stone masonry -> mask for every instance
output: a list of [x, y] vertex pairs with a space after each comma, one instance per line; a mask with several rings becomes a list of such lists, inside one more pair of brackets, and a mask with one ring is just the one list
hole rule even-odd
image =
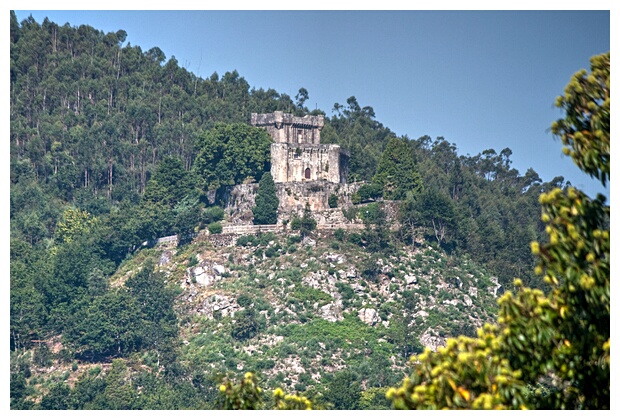
[[347, 172], [349, 155], [337, 145], [320, 144], [320, 132], [325, 124], [323, 115], [298, 117], [279, 111], [268, 114], [260, 114], [252, 113], [251, 118], [251, 125], [266, 129], [274, 141], [271, 146], [271, 173], [275, 183], [318, 181], [325, 181], [333, 183], [346, 183]]

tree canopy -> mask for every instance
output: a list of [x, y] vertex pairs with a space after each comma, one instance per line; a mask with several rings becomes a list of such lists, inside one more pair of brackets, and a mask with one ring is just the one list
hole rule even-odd
[[277, 212], [279, 204], [279, 200], [276, 193], [275, 184], [272, 176], [270, 172], [265, 172], [260, 180], [257, 193], [255, 200], [255, 206], [252, 210], [254, 217], [254, 224], [276, 224], [277, 220]]
[[[543, 207], [541, 219], [546, 226], [548, 243], [531, 242], [531, 252], [540, 258], [535, 270], [551, 288], [548, 293], [524, 286], [521, 280], [515, 280], [516, 293], [507, 292], [499, 299], [500, 309], [496, 325], [487, 325], [478, 331], [478, 338], [461, 337], [449, 340], [447, 346], [434, 353], [428, 350], [414, 358], [413, 374], [403, 382], [401, 387], [389, 390], [387, 394], [396, 408], [469, 408], [610, 409], [610, 245], [609, 224], [610, 208], [602, 194], [592, 199], [572, 186], [565, 190], [557, 188], [539, 196]], [[608, 153], [609, 147], [609, 120], [604, 118], [609, 102], [609, 89], [606, 94], [607, 101], [589, 102], [590, 117], [574, 118], [574, 104], [589, 100], [588, 90], [574, 91], [575, 80], [598, 80], [601, 85], [609, 88], [609, 53], [591, 58], [591, 78], [583, 70], [575, 75], [567, 89], [568, 100], [558, 100], [557, 104], [567, 115], [553, 126], [563, 128], [564, 132], [594, 131], [601, 130], [595, 141], [576, 144], [572, 158], [587, 172], [594, 171], [603, 184], [609, 179]]]

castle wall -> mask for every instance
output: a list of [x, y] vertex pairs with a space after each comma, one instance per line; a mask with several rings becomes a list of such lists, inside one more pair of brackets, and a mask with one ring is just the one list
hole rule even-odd
[[[307, 182], [276, 183], [276, 193], [279, 199], [278, 216], [278, 224], [282, 224], [282, 220], [290, 220], [295, 215], [301, 216], [307, 202], [315, 218], [320, 225], [339, 223], [349, 223], [344, 217], [341, 209], [352, 206], [351, 196], [358, 190], [361, 184], [344, 184], [316, 181]], [[255, 204], [255, 198], [258, 188], [258, 183], [237, 185], [231, 188], [225, 209], [227, 225], [252, 225], [253, 219], [252, 208]], [[338, 203], [336, 208], [329, 208], [329, 197], [332, 193], [338, 196]]]
[[303, 182], [323, 180], [334, 183], [341, 183], [340, 156], [340, 146], [336, 145], [291, 144], [281, 143], [273, 143], [271, 146], [271, 173], [275, 183], [292, 182]]

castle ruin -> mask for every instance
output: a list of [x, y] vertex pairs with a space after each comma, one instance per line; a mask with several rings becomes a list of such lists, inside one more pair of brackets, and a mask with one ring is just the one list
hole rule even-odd
[[[341, 209], [352, 205], [351, 196], [359, 189], [359, 184], [347, 184], [349, 153], [335, 144], [320, 144], [320, 136], [324, 123], [323, 115], [299, 117], [280, 111], [267, 114], [251, 114], [250, 125], [265, 129], [273, 139], [271, 146], [271, 172], [279, 201], [278, 214], [278, 224], [282, 225], [296, 215], [301, 215], [307, 204], [319, 226], [340, 226], [347, 223]], [[252, 208], [258, 188], [258, 183], [235, 185], [228, 194], [226, 208], [229, 223], [236, 227], [227, 227], [230, 231], [252, 224], [253, 217]], [[330, 208], [329, 198], [334, 195], [338, 197], [337, 208]]]
[[342, 184], [346, 183], [349, 155], [336, 144], [320, 144], [320, 132], [325, 124], [323, 115], [298, 117], [279, 111], [268, 114], [251, 113], [251, 125], [266, 129], [274, 141], [271, 146], [271, 173], [275, 183], [303, 182], [312, 181], [324, 181]]

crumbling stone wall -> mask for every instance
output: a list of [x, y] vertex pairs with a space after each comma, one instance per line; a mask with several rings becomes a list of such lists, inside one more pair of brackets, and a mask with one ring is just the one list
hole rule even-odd
[[[361, 184], [339, 184], [317, 181], [295, 182], [274, 184], [279, 201], [278, 214], [278, 224], [282, 224], [284, 220], [291, 220], [294, 215], [301, 215], [307, 202], [318, 224], [330, 224], [349, 223], [342, 213], [342, 209], [352, 206], [351, 197], [359, 188]], [[251, 210], [255, 202], [255, 198], [258, 188], [258, 184], [244, 184], [235, 186], [230, 190], [225, 210], [227, 223], [234, 225], [245, 225], [253, 223], [253, 215]], [[330, 210], [328, 201], [332, 193], [338, 197], [337, 207]]]

